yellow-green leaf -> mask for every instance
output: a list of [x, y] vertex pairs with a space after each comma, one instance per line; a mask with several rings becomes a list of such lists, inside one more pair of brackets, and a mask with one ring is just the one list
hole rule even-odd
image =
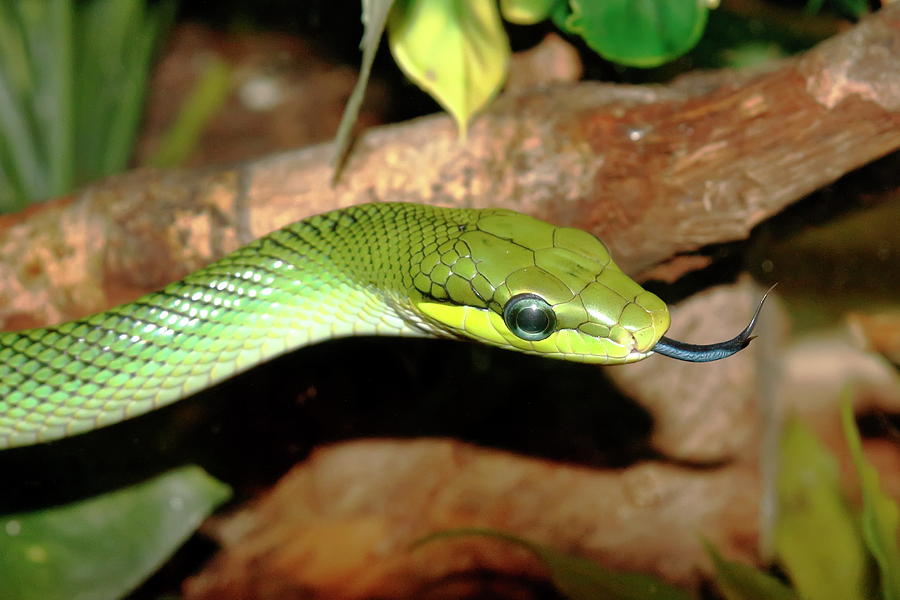
[[510, 22], [522, 25], [531, 25], [542, 21], [548, 18], [556, 5], [567, 0], [500, 0], [500, 7], [503, 17]]
[[801, 421], [791, 420], [785, 426], [781, 448], [781, 466], [778, 478], [779, 519], [775, 531], [776, 552], [800, 597], [816, 600], [864, 600], [868, 582], [866, 577], [868, 562], [865, 549], [853, 515], [841, 493], [838, 467], [835, 460]]
[[232, 85], [232, 74], [230, 66], [223, 60], [215, 56], [209, 62], [181, 107], [175, 121], [163, 137], [156, 151], [145, 163], [160, 168], [167, 168], [181, 165], [186, 161], [197, 146], [206, 126], [227, 101]]
[[453, 115], [464, 138], [467, 125], [472, 115], [486, 105], [500, 89], [507, 73], [510, 49], [495, 0], [398, 0], [392, 9], [388, 25], [390, 48], [395, 59], [405, 74]]
[[381, 41], [383, 32], [386, 26], [388, 15], [393, 4], [394, 0], [363, 0], [363, 9], [362, 18], [365, 28], [361, 46], [363, 53], [359, 76], [352, 92], [348, 100], [335, 138], [332, 164], [334, 168], [332, 179], [332, 184], [336, 183], [340, 176], [351, 141], [351, 131], [357, 120], [362, 103], [376, 53]]
[[69, 504], [44, 508], [29, 512], [0, 516], [0, 599], [9, 600], [114, 600], [125, 596], [152, 573], [192, 534], [203, 519], [231, 496], [230, 488], [191, 464], [131, 486]]
[[863, 504], [861, 521], [864, 539], [878, 566], [882, 600], [900, 600], [900, 552], [897, 544], [898, 524], [899, 520], [897, 503], [881, 490], [878, 473], [863, 453], [860, 437], [855, 422], [848, 388], [842, 403], [842, 421], [845, 435], [861, 484]]
[[705, 543], [706, 549], [712, 560], [715, 571], [715, 580], [718, 587], [727, 600], [798, 600], [797, 596], [790, 588], [774, 577], [749, 565], [724, 559], [711, 544]]

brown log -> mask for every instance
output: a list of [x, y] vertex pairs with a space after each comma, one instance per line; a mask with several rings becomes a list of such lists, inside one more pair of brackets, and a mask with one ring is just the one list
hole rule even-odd
[[0, 221], [0, 248], [5, 260], [0, 270], [0, 318], [6, 329], [63, 320], [127, 300], [161, 285], [268, 231], [316, 212], [367, 201], [411, 201], [456, 206], [505, 206], [562, 224], [587, 228], [607, 241], [624, 270], [637, 273], [674, 255], [712, 243], [744, 238], [751, 227], [801, 197], [857, 167], [900, 147], [900, 5], [892, 3], [854, 28], [760, 74], [718, 73], [685, 77], [665, 86], [627, 86], [586, 83], [503, 97], [473, 123], [467, 142], [459, 141], [451, 121], [443, 114], [371, 131], [358, 141], [339, 185], [331, 187], [331, 145], [316, 146], [233, 167], [166, 172], [140, 171], [105, 180], [69, 197]]
[[638, 465], [625, 472], [585, 469], [478, 448], [451, 440], [367, 440], [323, 448], [291, 472], [264, 499], [207, 528], [226, 547], [203, 572], [185, 583], [185, 597], [192, 600], [220, 599], [318, 597], [345, 600], [371, 598], [421, 598], [456, 575], [487, 570], [522, 576], [540, 576], [543, 571], [534, 559], [515, 546], [482, 538], [437, 541], [412, 551], [413, 543], [431, 533], [459, 527], [485, 527], [500, 530], [620, 569], [649, 571], [684, 584], [694, 579], [704, 536], [729, 555], [753, 556], [756, 526], [755, 504], [746, 500], [758, 495], [758, 480], [749, 464], [707, 473], [656, 463]]

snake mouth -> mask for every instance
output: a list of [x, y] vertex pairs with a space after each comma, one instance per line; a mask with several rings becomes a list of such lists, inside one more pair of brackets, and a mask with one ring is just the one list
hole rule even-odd
[[720, 360], [731, 356], [747, 347], [754, 338], [752, 334], [763, 306], [768, 295], [776, 285], [772, 285], [765, 293], [759, 303], [750, 321], [740, 333], [731, 339], [713, 344], [701, 345], [683, 342], [662, 336], [657, 343], [653, 346], [652, 351], [667, 357], [689, 362], [708, 362]]
[[623, 361], [623, 364], [631, 363], [640, 361], [652, 355], [655, 352], [652, 350], [642, 351], [636, 350], [632, 350], [626, 357]]
[[626, 362], [636, 362], [644, 359], [653, 354], [655, 345], [651, 346], [645, 343], [643, 345], [638, 335], [634, 332], [629, 332], [631, 337], [630, 344], [630, 350], [626, 357]]

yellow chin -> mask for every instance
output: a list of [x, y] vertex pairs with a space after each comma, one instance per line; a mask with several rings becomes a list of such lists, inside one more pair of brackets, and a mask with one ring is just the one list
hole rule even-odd
[[618, 336], [621, 343], [609, 338], [593, 337], [574, 329], [562, 329], [539, 341], [529, 341], [519, 338], [507, 328], [501, 316], [491, 310], [467, 306], [459, 306], [429, 302], [417, 303], [418, 310], [429, 320], [441, 328], [495, 346], [548, 357], [586, 363], [603, 364], [624, 364], [638, 361], [650, 355], [651, 351], [641, 352], [634, 349], [634, 338], [629, 334]]

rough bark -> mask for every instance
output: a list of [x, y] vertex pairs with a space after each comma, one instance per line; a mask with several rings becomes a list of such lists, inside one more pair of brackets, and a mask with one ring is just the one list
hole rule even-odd
[[741, 239], [753, 226], [799, 198], [851, 170], [900, 146], [900, 5], [895, 4], [805, 54], [757, 75], [717, 73], [686, 77], [666, 86], [622, 86], [586, 83], [503, 97], [473, 123], [467, 142], [459, 141], [450, 119], [439, 115], [372, 131], [360, 138], [338, 186], [331, 187], [330, 144], [312, 147], [232, 167], [170, 172], [138, 171], [101, 182], [71, 196], [0, 221], [0, 245], [5, 261], [0, 272], [0, 317], [6, 329], [63, 320], [127, 300], [163, 284], [270, 230], [313, 213], [360, 202], [398, 200], [458, 206], [505, 206], [562, 224], [579, 225], [604, 238], [625, 270], [636, 273], [672, 256], [710, 243]]
[[348, 443], [321, 449], [310, 460], [290, 473], [263, 501], [210, 528], [227, 548], [204, 571], [185, 584], [185, 596], [191, 600], [245, 598], [326, 597], [334, 599], [421, 598], [425, 590], [437, 588], [456, 574], [487, 570], [522, 576], [541, 576], [540, 564], [516, 547], [480, 537], [436, 542], [412, 551], [413, 543], [433, 532], [461, 527], [490, 527], [618, 568], [653, 572], [684, 584], [694, 579], [703, 536], [730, 555], [752, 556], [757, 525], [755, 506], [744, 498], [757, 496], [759, 483], [750, 464], [710, 473], [688, 471], [671, 465], [648, 463], [620, 472], [571, 467], [474, 447], [448, 440], [382, 441]]

